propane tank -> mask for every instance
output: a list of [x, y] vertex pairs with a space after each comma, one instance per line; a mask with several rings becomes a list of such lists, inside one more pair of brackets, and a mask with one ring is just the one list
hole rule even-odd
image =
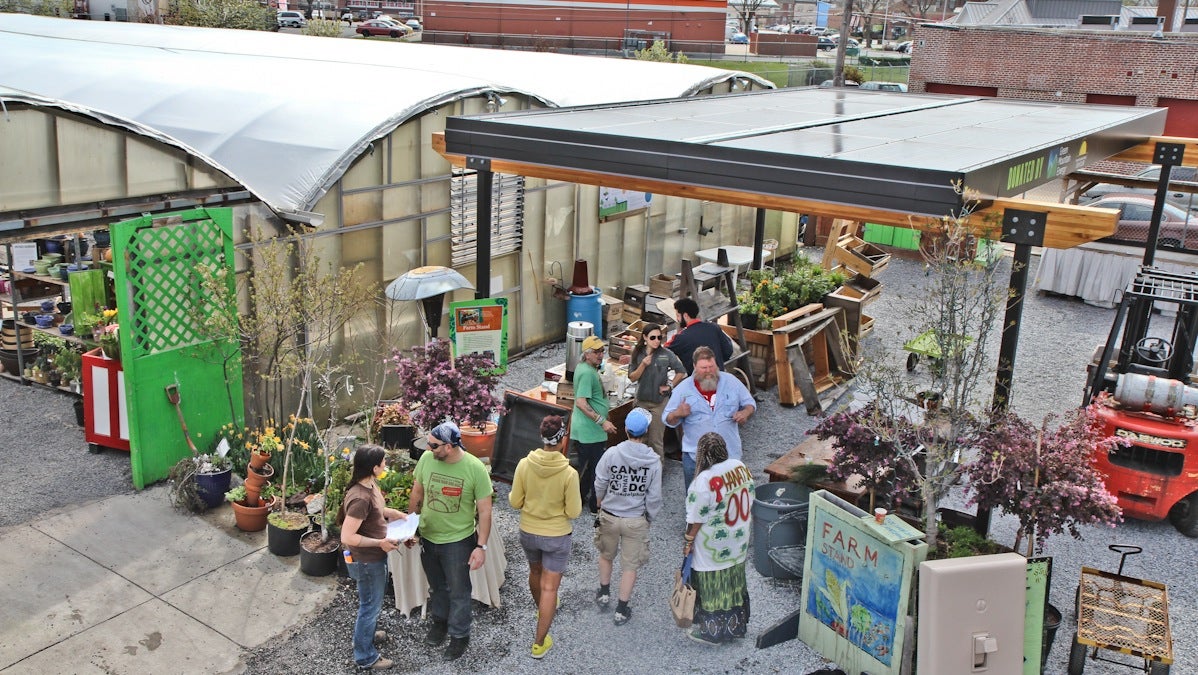
[[1198, 389], [1188, 386], [1177, 380], [1141, 374], [1129, 374], [1120, 375], [1117, 382], [1115, 398], [1120, 404], [1130, 409], [1150, 412], [1164, 416], [1175, 416], [1181, 413], [1183, 407], [1188, 406], [1198, 409]]

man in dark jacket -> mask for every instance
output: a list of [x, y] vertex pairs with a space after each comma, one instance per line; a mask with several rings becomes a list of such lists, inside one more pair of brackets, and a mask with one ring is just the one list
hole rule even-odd
[[686, 369], [688, 375], [692, 374], [694, 369], [692, 357], [694, 350], [701, 346], [708, 346], [717, 357], [717, 366], [723, 371], [724, 363], [734, 355], [734, 347], [731, 338], [725, 334], [717, 324], [700, 320], [698, 303], [689, 297], [675, 301], [674, 305], [680, 329], [665, 345], [678, 356]]

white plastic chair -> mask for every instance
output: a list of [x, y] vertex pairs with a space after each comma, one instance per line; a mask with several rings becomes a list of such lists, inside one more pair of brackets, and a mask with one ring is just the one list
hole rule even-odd
[[778, 240], [774, 239], [768, 239], [762, 242], [762, 270], [767, 269], [773, 271], [772, 260], [779, 246]]

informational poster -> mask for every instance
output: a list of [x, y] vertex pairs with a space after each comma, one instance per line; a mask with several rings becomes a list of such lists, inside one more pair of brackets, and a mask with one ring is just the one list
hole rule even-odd
[[889, 673], [897, 675], [901, 669], [911, 585], [915, 568], [926, 556], [927, 547], [920, 532], [890, 514], [878, 523], [873, 516], [822, 490], [811, 495], [805, 567], [801, 603], [804, 613], [799, 625], [799, 639], [849, 672]]
[[[33, 266], [33, 261], [38, 258], [37, 244], [32, 242], [25, 242], [11, 244], [12, 256], [13, 254], [12, 269], [20, 271]], [[0, 246], [0, 255], [5, 255], [4, 249]], [[7, 259], [2, 262], [8, 263]]]
[[450, 303], [449, 332], [455, 355], [479, 354], [491, 359], [497, 364], [499, 373], [506, 372], [508, 357], [508, 298], [484, 298]]
[[648, 208], [651, 204], [652, 194], [643, 192], [631, 191], [606, 187], [600, 187], [599, 208], [599, 219], [620, 218]]
[[1041, 655], [1043, 643], [1043, 629], [1048, 601], [1048, 593], [1051, 581], [1052, 557], [1027, 559], [1027, 582], [1025, 600], [1024, 637], [1024, 656], [1023, 671], [1024, 675], [1038, 675], [1041, 671]]

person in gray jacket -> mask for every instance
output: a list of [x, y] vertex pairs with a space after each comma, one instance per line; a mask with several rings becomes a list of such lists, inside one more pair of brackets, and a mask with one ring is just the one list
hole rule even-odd
[[594, 540], [599, 553], [599, 575], [600, 587], [596, 594], [596, 602], [604, 612], [610, 605], [610, 586], [615, 556], [620, 552], [622, 574], [614, 620], [615, 626], [629, 622], [632, 613], [628, 606], [639, 569], [649, 558], [649, 523], [658, 515], [663, 503], [661, 485], [661, 461], [655, 452], [644, 441], [653, 416], [643, 408], [634, 408], [626, 417], [624, 425], [629, 439], [608, 449], [598, 463], [594, 486], [596, 499], [600, 506], [599, 520], [600, 524]]

